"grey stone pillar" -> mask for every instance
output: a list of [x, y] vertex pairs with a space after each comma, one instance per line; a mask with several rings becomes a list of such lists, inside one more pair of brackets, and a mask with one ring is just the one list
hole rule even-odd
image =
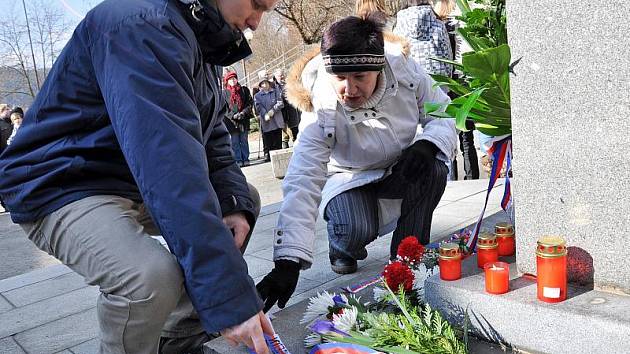
[[511, 82], [514, 154], [514, 193], [516, 212], [518, 269], [523, 272], [536, 273], [535, 249], [537, 237], [554, 233], [564, 236], [572, 254], [577, 256], [578, 267], [570, 269], [570, 278], [588, 281], [588, 269], [595, 270], [590, 276], [597, 288], [614, 288], [630, 294], [630, 152], [630, 39], [630, 2], [623, 0], [598, 1], [588, 0], [560, 0], [542, 1], [508, 0], [508, 28], [513, 60], [523, 57]]

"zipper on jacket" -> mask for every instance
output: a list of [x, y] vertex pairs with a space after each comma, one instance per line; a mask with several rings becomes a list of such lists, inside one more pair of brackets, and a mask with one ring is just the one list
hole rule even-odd
[[368, 122], [371, 129], [371, 131], [378, 139], [381, 144], [382, 150], [384, 155], [384, 159], [386, 162], [389, 158], [383, 141], [377, 132], [375, 132], [375, 129], [370, 121], [372, 119], [369, 119], [364, 122]]

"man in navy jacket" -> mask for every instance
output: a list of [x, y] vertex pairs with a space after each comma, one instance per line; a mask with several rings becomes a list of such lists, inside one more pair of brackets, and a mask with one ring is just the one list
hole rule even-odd
[[[0, 195], [15, 222], [20, 224], [34, 243], [85, 277], [88, 283], [99, 286], [98, 313], [101, 335], [101, 353], [124, 353], [187, 352], [197, 349], [208, 333], [221, 332], [230, 341], [243, 343], [259, 353], [268, 353], [261, 333], [272, 331], [239, 249], [244, 248], [257, 214], [253, 193], [231, 155], [230, 137], [223, 123], [225, 104], [218, 86], [215, 65], [228, 65], [252, 53], [241, 32], [247, 28], [256, 29], [264, 11], [269, 11], [277, 0], [106, 0], [86, 15], [57, 60], [38, 96], [27, 112], [19, 134], [0, 158]], [[168, 245], [170, 253], [149, 235], [162, 234]]]

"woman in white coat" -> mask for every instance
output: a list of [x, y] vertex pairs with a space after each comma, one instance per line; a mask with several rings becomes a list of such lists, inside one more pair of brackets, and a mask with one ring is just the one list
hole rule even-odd
[[313, 248], [318, 207], [328, 225], [329, 253], [332, 269], [338, 273], [351, 273], [357, 270], [357, 261], [367, 257], [365, 246], [378, 236], [394, 231], [390, 255], [395, 256], [398, 245], [405, 236], [414, 235], [424, 244], [429, 242], [432, 214], [444, 192], [448, 170], [444, 163], [453, 159], [457, 138], [453, 120], [426, 117], [422, 108], [425, 102], [443, 103], [449, 100], [441, 89], [433, 87], [434, 82], [414, 61], [407, 58], [405, 41], [382, 31], [381, 22], [372, 18], [347, 17], [334, 23], [325, 31], [319, 52], [310, 53], [293, 67], [288, 80], [288, 97], [290, 102], [303, 112], [299, 135], [283, 184], [284, 199], [274, 234], [274, 252], [275, 268], [256, 286], [268, 310], [277, 300], [280, 307], [284, 306], [293, 292], [301, 269], [308, 268], [313, 261]]

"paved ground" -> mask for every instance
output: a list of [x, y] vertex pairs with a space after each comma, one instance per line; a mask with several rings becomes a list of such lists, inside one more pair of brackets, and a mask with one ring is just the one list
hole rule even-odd
[[[97, 289], [85, 285], [81, 277], [38, 250], [25, 239], [19, 228], [12, 224], [7, 216], [0, 216], [0, 276], [7, 279], [0, 280], [0, 353], [36, 353], [91, 354], [97, 352], [97, 329], [95, 305]], [[251, 276], [258, 282], [272, 267], [271, 231], [275, 224], [281, 196], [279, 181], [272, 177], [270, 163], [246, 167], [244, 171], [248, 178], [260, 191], [264, 207], [245, 256]], [[484, 200], [487, 180], [449, 182], [444, 196], [434, 216], [431, 239], [436, 240], [475, 222]], [[317, 225], [316, 260], [312, 268], [303, 272], [295, 294], [288, 305], [297, 304], [319, 291], [329, 288], [334, 282], [341, 283], [348, 280], [331, 271], [328, 263], [325, 225], [320, 220]], [[374, 241], [368, 248], [369, 257], [360, 263], [358, 276], [372, 274], [385, 264], [388, 256], [389, 236]], [[498, 212], [502, 188], [495, 188], [491, 198], [488, 215]]]
[[25, 273], [29, 271], [42, 268], [54, 264], [58, 264], [57, 260], [38, 250], [25, 236], [21, 228], [17, 225], [12, 223], [8, 214], [4, 213], [0, 215], [0, 279], [4, 279]]

